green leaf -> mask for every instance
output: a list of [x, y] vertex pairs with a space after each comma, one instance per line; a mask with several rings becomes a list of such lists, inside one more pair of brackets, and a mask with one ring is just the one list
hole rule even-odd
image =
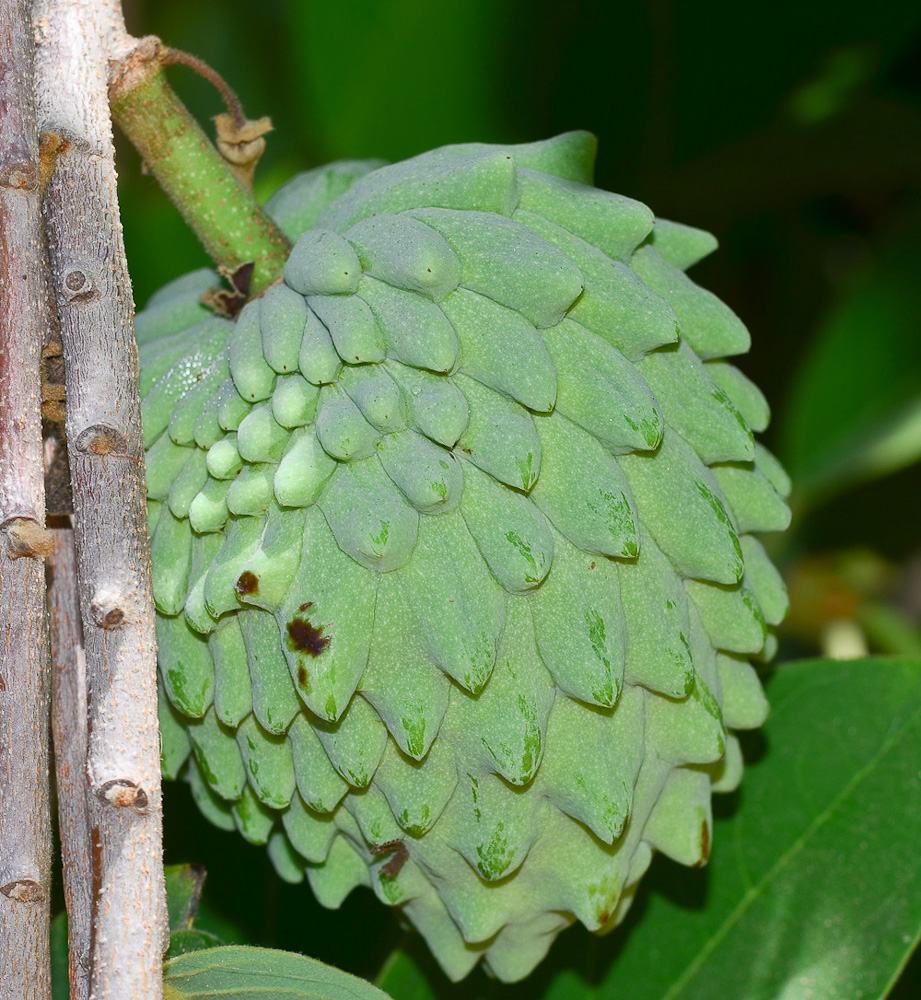
[[295, 953], [243, 946], [227, 946], [192, 952], [166, 962], [164, 968], [164, 1000], [182, 1000], [192, 998], [220, 997], [224, 1000], [241, 1000], [259, 995], [269, 1000], [381, 1000], [388, 995], [369, 983], [343, 971]]
[[190, 929], [197, 914], [200, 898], [206, 875], [205, 871], [201, 866], [189, 864], [165, 866], [165, 874], [169, 927], [172, 933]]
[[174, 931], [170, 936], [170, 943], [168, 953], [170, 959], [192, 952], [223, 946], [225, 942], [216, 935], [208, 931], [194, 928], [184, 930]]
[[62, 911], [51, 921], [50, 934], [50, 955], [52, 990], [52, 1000], [68, 1000], [69, 994], [69, 960], [68, 937], [68, 920], [66, 911]]
[[885, 475], [921, 458], [921, 367], [917, 363], [921, 341], [916, 320], [921, 311], [921, 285], [918, 281], [921, 258], [916, 236], [921, 217], [918, 211], [902, 220], [898, 232], [845, 293], [825, 321], [797, 375], [785, 417], [782, 456], [801, 496], [813, 501], [852, 482]]
[[288, 3], [284, 39], [297, 80], [298, 103], [310, 117], [312, 141], [325, 157], [374, 155], [392, 160], [465, 137], [486, 141], [497, 137], [495, 90], [500, 86], [502, 5], [483, 0], [466, 0], [461, 4], [380, 3], [363, 5], [359, 17], [354, 9], [339, 3]]
[[921, 937], [921, 861], [917, 837], [921, 826], [921, 660], [868, 659], [843, 662], [815, 660], [780, 666], [767, 687], [773, 713], [762, 733], [748, 739], [750, 764], [737, 799], [717, 799], [713, 855], [708, 869], [692, 872], [658, 858], [624, 926], [602, 940], [574, 928], [553, 949], [546, 964], [519, 986], [497, 990], [478, 973], [457, 988], [449, 986], [414, 949], [391, 959], [378, 981], [397, 997], [415, 1000], [492, 998], [510, 1000], [623, 1000], [706, 1000], [721, 996], [759, 1000], [821, 998], [869, 1000], [886, 996]]
[[401, 1000], [439, 1000], [430, 982], [413, 956], [407, 950], [399, 949], [391, 954], [377, 979], [377, 985], [387, 990], [389, 994]]

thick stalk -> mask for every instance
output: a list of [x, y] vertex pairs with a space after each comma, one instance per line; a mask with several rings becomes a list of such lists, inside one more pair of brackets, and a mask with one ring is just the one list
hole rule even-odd
[[231, 273], [247, 262], [256, 262], [249, 293], [259, 293], [278, 278], [292, 245], [256, 200], [253, 194], [217, 150], [166, 82], [161, 59], [168, 58], [158, 38], [146, 38], [125, 58], [114, 64], [110, 87], [113, 119], [137, 148], [147, 166], [200, 239], [217, 266]]
[[133, 305], [120, 225], [107, 90], [108, 63], [126, 36], [117, 0], [36, 0], [37, 41], [36, 86], [40, 129], [48, 135], [44, 148], [56, 147], [56, 158], [45, 193], [45, 219], [65, 362], [66, 424], [74, 505], [74, 531], [86, 665], [88, 714], [85, 786], [91, 853], [92, 943], [89, 975], [91, 996], [97, 1000], [161, 1000], [165, 928], [154, 615], [151, 591], [136, 348], [133, 337]]
[[0, 0], [0, 405], [0, 996], [5, 1000], [47, 1000], [50, 996], [49, 920], [51, 833], [48, 787], [48, 684], [43, 555], [48, 551], [50, 537], [44, 530], [44, 500], [40, 410], [40, 371], [46, 262], [41, 225], [38, 148], [32, 93], [34, 48], [27, 0]]

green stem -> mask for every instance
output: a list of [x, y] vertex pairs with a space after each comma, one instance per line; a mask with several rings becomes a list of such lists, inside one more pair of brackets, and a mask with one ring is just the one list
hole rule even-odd
[[249, 295], [259, 294], [277, 279], [291, 249], [291, 244], [231, 168], [166, 82], [160, 57], [163, 50], [157, 41], [145, 39], [121, 66], [110, 82], [110, 100], [113, 119], [137, 148], [147, 166], [199, 238], [217, 266], [231, 272], [250, 261], [255, 263]]

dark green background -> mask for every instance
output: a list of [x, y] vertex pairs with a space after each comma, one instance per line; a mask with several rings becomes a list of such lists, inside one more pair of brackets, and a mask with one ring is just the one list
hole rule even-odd
[[[707, 228], [718, 236], [722, 249], [692, 274], [728, 302], [750, 325], [754, 348], [740, 366], [765, 390], [776, 416], [765, 441], [787, 461], [801, 483], [796, 527], [778, 558], [787, 564], [800, 554], [865, 546], [899, 565], [921, 548], [921, 465], [845, 490], [821, 474], [903, 404], [921, 393], [921, 4], [899, 1], [779, 0], [764, 5], [708, 0], [591, 3], [574, 0], [368, 0], [263, 0], [137, 0], [125, 3], [129, 31], [154, 34], [207, 60], [236, 88], [250, 116], [270, 114], [276, 126], [256, 182], [261, 197], [296, 172], [335, 158], [401, 158], [440, 144], [468, 140], [523, 142], [579, 127], [599, 135], [598, 185], [644, 200], [660, 215]], [[183, 787], [170, 787], [166, 799], [167, 861], [205, 861], [211, 873], [206, 897], [253, 942], [300, 950], [369, 976], [401, 934], [393, 917], [365, 893], [354, 893], [337, 914], [319, 909], [306, 888], [280, 885], [264, 853], [200, 820]], [[138, 304], [171, 277], [206, 263], [204, 253], [124, 141], [119, 141], [119, 166], [125, 239]], [[222, 109], [216, 95], [188, 69], [171, 69], [173, 84], [203, 122]], [[658, 862], [652, 880], [692, 897], [702, 876]]]

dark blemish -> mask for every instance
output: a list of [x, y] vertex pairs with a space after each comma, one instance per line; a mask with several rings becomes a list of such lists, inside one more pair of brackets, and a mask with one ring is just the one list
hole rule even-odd
[[593, 560], [590, 565], [590, 569], [594, 570], [596, 568], [596, 564]]
[[249, 294], [251, 282], [255, 266], [255, 261], [250, 261], [240, 265], [235, 269], [228, 271], [225, 276], [236, 292], [241, 295], [246, 296]]
[[298, 670], [298, 679], [299, 683], [303, 688], [308, 682], [308, 676], [306, 668], [302, 664]]
[[199, 300], [218, 315], [228, 318], [234, 318], [241, 310], [248, 300], [255, 262], [244, 262], [235, 269], [220, 266], [218, 270], [231, 286], [232, 290], [217, 288], [206, 289]]
[[468, 447], [462, 447], [462, 451], [467, 454], [472, 454], [472, 450]]
[[94, 826], [91, 830], [91, 906], [90, 927], [98, 927], [98, 909], [100, 900], [102, 896], [103, 878], [103, 846], [99, 826]]
[[599, 924], [605, 924], [610, 918], [610, 914], [608, 911], [604, 911], [597, 916]]
[[299, 607], [299, 612], [306, 612], [309, 608], [313, 606], [313, 602], [306, 602]]
[[241, 597], [252, 594], [258, 593], [259, 579], [255, 574], [247, 570], [242, 573], [236, 582], [235, 587], [236, 593]]
[[287, 623], [288, 639], [288, 646], [293, 651], [302, 651], [312, 656], [319, 656], [328, 648], [331, 642], [331, 636], [324, 636], [322, 633], [325, 626], [315, 627], [307, 620], [295, 617], [291, 622]]
[[374, 845], [370, 847], [371, 854], [376, 856], [394, 851], [394, 855], [380, 870], [380, 874], [390, 879], [397, 875], [409, 857], [408, 849], [400, 838], [378, 845]]
[[709, 825], [705, 819], [701, 824], [700, 843], [700, 857], [693, 867], [703, 867], [708, 863], [710, 854], [710, 834]]
[[41, 902], [45, 897], [45, 893], [40, 883], [30, 879], [23, 879], [14, 881], [0, 887], [0, 893], [15, 902]]

